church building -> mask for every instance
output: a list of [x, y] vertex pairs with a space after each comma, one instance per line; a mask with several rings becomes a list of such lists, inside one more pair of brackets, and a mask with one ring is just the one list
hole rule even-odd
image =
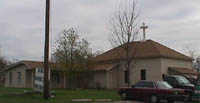
[[[192, 77], [197, 77], [199, 73], [192, 70], [192, 63], [193, 59], [187, 56], [167, 47], [155, 41], [151, 40], [146, 40], [144, 41], [139, 41], [131, 42], [130, 45], [138, 52], [129, 52], [131, 53], [135, 53], [133, 57], [133, 59], [131, 63], [130, 74], [130, 84], [132, 85], [136, 83], [137, 81], [142, 80], [162, 80], [163, 75], [180, 75]], [[121, 47], [117, 47], [110, 50], [94, 58], [95, 62], [98, 63], [94, 67], [94, 83], [102, 88], [117, 88], [122, 87], [127, 85], [126, 79], [127, 75], [125, 71], [124, 62], [125, 58], [121, 58], [118, 53], [123, 50], [122, 49]]]

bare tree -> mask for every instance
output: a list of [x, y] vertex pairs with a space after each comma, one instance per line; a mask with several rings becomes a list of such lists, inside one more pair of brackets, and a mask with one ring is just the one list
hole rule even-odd
[[192, 58], [193, 60], [193, 69], [197, 69], [196, 70], [200, 69], [200, 55], [198, 54], [198, 50], [190, 47], [188, 45], [186, 48], [188, 56]]
[[186, 48], [188, 56], [195, 60], [199, 55], [198, 52], [198, 50], [188, 46], [186, 46]]
[[[193, 60], [193, 69], [198, 70], [196, 71], [200, 72], [200, 54], [198, 54], [198, 50], [190, 47], [188, 46], [186, 47], [188, 55], [188, 56], [192, 58]], [[200, 81], [200, 75], [199, 73], [198, 78]]]
[[3, 84], [4, 80], [4, 70], [10, 63], [5, 57], [4, 55], [3, 57], [0, 51], [0, 86]]
[[4, 58], [6, 57], [0, 56], [0, 70], [4, 69], [6, 67], [8, 63], [6, 59]]
[[[196, 59], [196, 68], [198, 72], [200, 72], [200, 57], [199, 55]], [[198, 79], [199, 82], [200, 80], [200, 74], [199, 74], [197, 79]]]
[[2, 71], [9, 63], [7, 59], [3, 56], [2, 55], [1, 50], [0, 52], [0, 71]]
[[197, 62], [198, 68], [197, 66], [199, 73], [200, 71], [200, 57], [199, 55], [196, 59], [196, 64]]
[[[118, 55], [120, 58], [121, 61], [123, 59], [125, 63], [125, 81], [130, 87], [130, 69], [134, 68], [132, 67], [131, 66], [131, 62], [133, 61], [133, 57], [136, 51], [134, 46], [133, 48], [131, 45], [131, 42], [135, 41], [138, 39], [137, 37], [139, 29], [138, 24], [138, 18], [140, 13], [136, 11], [136, 6], [137, 4], [135, 0], [131, 0], [131, 3], [126, 2], [126, 0], [122, 1], [119, 7], [115, 12], [113, 17], [110, 20], [112, 36], [109, 41], [114, 48], [116, 47], [120, 47], [121, 50], [118, 51]], [[131, 5], [127, 5], [127, 3], [129, 4]]]

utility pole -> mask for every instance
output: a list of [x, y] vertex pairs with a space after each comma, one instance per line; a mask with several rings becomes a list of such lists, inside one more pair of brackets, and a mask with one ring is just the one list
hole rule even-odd
[[50, 18], [49, 20], [50, 16], [50, 0], [46, 0], [46, 8], [45, 23], [45, 41], [44, 56], [44, 81], [43, 85], [44, 83], [43, 94], [44, 99], [48, 99], [49, 95], [49, 82], [48, 77], [49, 79], [48, 75], [49, 77], [49, 36], [50, 22], [49, 24]]

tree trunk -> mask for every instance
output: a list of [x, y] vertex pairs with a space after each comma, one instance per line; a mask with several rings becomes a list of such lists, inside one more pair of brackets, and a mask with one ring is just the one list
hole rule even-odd
[[128, 88], [130, 85], [130, 61], [128, 61], [127, 64], [127, 71], [128, 69], [127, 75], [128, 79], [127, 77], [128, 81], [127, 79], [128, 83], [127, 81]]

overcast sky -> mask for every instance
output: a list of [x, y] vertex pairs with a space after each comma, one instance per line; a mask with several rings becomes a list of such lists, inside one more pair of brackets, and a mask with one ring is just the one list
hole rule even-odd
[[[151, 39], [178, 51], [186, 53], [186, 47], [189, 46], [190, 48], [198, 50], [200, 42], [200, 0], [138, 0], [138, 6], [141, 10], [140, 19], [141, 23], [145, 22], [149, 27], [147, 31], [147, 39]], [[5, 55], [8, 59], [31, 60], [42, 60], [43, 55], [44, 39], [44, 28], [45, 0], [0, 0], [0, 49], [1, 55]], [[107, 39], [110, 37], [109, 24], [109, 19], [119, 4], [120, 0], [52, 0], [51, 17], [51, 39], [53, 45], [53, 40], [55, 40], [59, 32], [63, 30], [72, 27], [78, 30], [79, 33], [82, 38], [86, 38], [91, 44], [94, 51], [99, 50], [103, 50], [105, 51], [111, 48], [111, 46]], [[139, 33], [142, 35], [142, 32]]]

